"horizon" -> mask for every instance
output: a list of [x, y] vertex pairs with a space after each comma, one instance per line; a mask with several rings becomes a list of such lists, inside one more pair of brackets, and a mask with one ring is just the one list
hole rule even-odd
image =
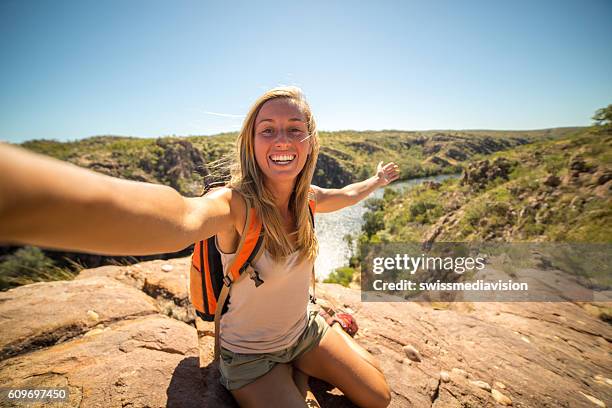
[[[353, 129], [327, 130], [318, 130], [319, 133], [340, 133], [344, 132], [365, 133], [398, 132], [404, 133], [435, 132], [534, 132], [547, 130], [575, 128], [579, 129], [591, 127], [592, 126], [562, 126], [558, 127], [548, 127], [533, 129], [424, 129], [414, 130], [392, 129], [384, 129], [376, 130], [372, 129], [358, 130]], [[203, 134], [200, 135], [196, 134], [187, 135], [169, 134], [157, 136], [140, 136], [130, 135], [108, 134], [97, 134], [74, 139], [59, 140], [50, 138], [36, 138], [13, 142], [0, 139], [0, 143], [3, 142], [14, 144], [21, 144], [34, 141], [51, 141], [63, 143], [72, 143], [81, 141], [92, 138], [101, 137], [114, 137], [123, 138], [146, 139], [175, 138], [208, 137], [216, 137], [226, 135], [236, 134], [240, 131], [229, 131], [209, 135]]]
[[221, 6], [213, 2], [184, 0], [170, 5], [160, 0], [107, 1], [103, 3], [71, 0], [33, 3], [9, 0], [0, 3], [0, 49], [4, 53], [0, 72], [0, 141], [18, 143], [29, 140], [78, 140], [99, 135], [135, 135], [139, 138], [156, 138], [174, 135], [210, 136], [238, 131], [251, 104], [266, 90], [279, 85], [296, 85], [303, 89], [321, 129], [331, 132], [344, 130], [371, 131], [410, 129], [401, 131], [470, 130], [524, 131], [553, 128], [589, 126], [596, 110], [612, 102], [612, 2], [595, 0], [585, 4], [579, 0], [500, 3], [472, 0], [458, 4], [449, 0], [432, 3], [390, 0], [357, 6], [347, 1], [329, 3], [319, 0], [304, 5], [274, 1], [260, 3], [240, 2], [239, 7]]

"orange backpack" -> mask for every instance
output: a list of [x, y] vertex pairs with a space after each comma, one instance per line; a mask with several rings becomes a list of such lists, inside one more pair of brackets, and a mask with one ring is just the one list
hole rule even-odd
[[[257, 287], [264, 283], [253, 266], [258, 258], [263, 252], [263, 242], [262, 223], [249, 200], [245, 200], [247, 211], [245, 226], [236, 251], [236, 255], [232, 259], [226, 276], [224, 273], [220, 253], [216, 245], [216, 235], [204, 240], [195, 243], [192, 258], [190, 273], [190, 299], [195, 309], [197, 317], [205, 321], [215, 321], [215, 360], [219, 355], [219, 328], [221, 315], [227, 311], [227, 301], [231, 285], [247, 275], [252, 279]], [[313, 228], [316, 203], [314, 197], [314, 192], [311, 188], [309, 192], [309, 209]], [[312, 275], [312, 290], [311, 301], [315, 302], [315, 279], [313, 266]], [[211, 190], [207, 188], [204, 194]]]

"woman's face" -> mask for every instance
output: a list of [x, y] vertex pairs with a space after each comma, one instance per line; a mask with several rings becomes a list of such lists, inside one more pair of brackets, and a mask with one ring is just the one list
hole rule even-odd
[[261, 108], [255, 120], [254, 150], [256, 160], [267, 181], [294, 181], [304, 166], [308, 155], [312, 151], [308, 133], [306, 119], [300, 108], [286, 98], [277, 98], [267, 101]]

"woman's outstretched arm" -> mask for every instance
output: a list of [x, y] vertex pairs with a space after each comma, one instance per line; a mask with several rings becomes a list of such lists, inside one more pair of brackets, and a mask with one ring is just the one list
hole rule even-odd
[[366, 198], [371, 193], [378, 188], [386, 185], [395, 180], [399, 177], [399, 166], [392, 162], [383, 165], [382, 160], [377, 167], [376, 175], [364, 181], [351, 184], [339, 189], [327, 189], [313, 186], [316, 194], [317, 206], [317, 212], [331, 212], [339, 210], [345, 207], [353, 205]]
[[186, 198], [170, 187], [160, 185], [124, 180], [104, 175], [19, 148], [0, 143], [0, 244], [28, 244], [51, 248], [115, 255], [141, 255], [176, 251], [184, 248], [195, 241], [214, 235], [222, 225], [226, 227], [232, 220], [228, 195], [219, 193], [200, 198]]

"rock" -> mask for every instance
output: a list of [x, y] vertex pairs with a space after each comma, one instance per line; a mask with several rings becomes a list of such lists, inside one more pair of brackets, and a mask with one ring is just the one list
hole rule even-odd
[[382, 354], [382, 352], [379, 347], [373, 346], [371, 347], [369, 347], [368, 350], [372, 355], [378, 355]]
[[89, 310], [87, 312], [87, 317], [93, 321], [96, 322], [99, 320], [99, 316], [95, 311]]
[[595, 381], [601, 384], [604, 384], [612, 386], [612, 379], [607, 378], [600, 375], [595, 375], [594, 378]]
[[602, 401], [590, 395], [584, 393], [580, 391], [580, 395], [581, 394], [590, 401], [599, 407], [606, 408], [606, 404]]
[[502, 405], [507, 406], [511, 406], [512, 404], [512, 400], [508, 397], [499, 391], [495, 389], [492, 389], [491, 392], [492, 397], [494, 398], [496, 402]]
[[0, 293], [0, 359], [5, 358], [56, 344], [81, 335], [88, 331], [100, 322], [127, 319], [138, 316], [158, 313], [158, 309], [152, 298], [134, 288], [106, 277], [94, 277], [87, 279], [68, 281], [42, 282], [19, 287]]
[[470, 381], [470, 383], [482, 389], [487, 391], [491, 391], [491, 386], [487, 383], [483, 381], [479, 380], [472, 380], [474, 381]]
[[441, 188], [441, 183], [434, 181], [426, 181], [422, 183], [423, 186], [428, 189], [439, 190], [440, 186]]
[[561, 180], [558, 176], [550, 174], [544, 179], [543, 184], [546, 185], [550, 187], [556, 187], [560, 185], [561, 184]]
[[506, 388], [505, 384], [504, 384], [500, 382], [496, 381], [495, 383], [494, 381], [494, 387], [501, 389], [505, 389]]
[[497, 158], [490, 162], [489, 159], [470, 163], [468, 167], [464, 171], [461, 180], [461, 185], [468, 185], [475, 190], [478, 190], [483, 188], [490, 182], [498, 178], [507, 180], [511, 171], [516, 164], [504, 158]]
[[406, 356], [407, 357], [411, 360], [416, 362], [420, 362], [421, 360], [421, 356], [418, 350], [414, 347], [410, 345], [403, 346], [403, 350]]
[[440, 374], [440, 380], [443, 382], [448, 383], [450, 381], [450, 377], [449, 373], [445, 371], [441, 371]]
[[[166, 315], [188, 323], [193, 323], [195, 313], [189, 302], [189, 278], [190, 258], [180, 258], [178, 259], [149, 261], [134, 265], [117, 267], [113, 266], [105, 266], [81, 271], [76, 279], [79, 280], [94, 276], [106, 276], [132, 286], [144, 292], [155, 299], [159, 309]], [[172, 267], [169, 272], [163, 272], [165, 264]]]
[[161, 268], [163, 272], [171, 272], [173, 270], [173, 266], [169, 264], [163, 264]]
[[[196, 332], [194, 328], [176, 320], [160, 315], [155, 315], [119, 322], [112, 329], [18, 356], [0, 362], [0, 386], [13, 388], [40, 387], [69, 387], [69, 402], [65, 406], [100, 407], [132, 406], [137, 407], [153, 406], [158, 407], [175, 406], [186, 407], [207, 406], [205, 399], [206, 392], [200, 376], [197, 357], [198, 353]], [[214, 387], [210, 387], [208, 393], [217, 392]], [[207, 338], [212, 345], [212, 338]]]
[[104, 329], [100, 328], [96, 328], [94, 329], [89, 331], [82, 336], [84, 337], [88, 337], [94, 335], [99, 334], [104, 332]]
[[[74, 281], [38, 283], [0, 293], [0, 340], [14, 348], [0, 363], [0, 386], [68, 386], [75, 399], [68, 406], [192, 407], [211, 406], [223, 408], [236, 406], [231, 396], [219, 383], [219, 373], [212, 361], [214, 341], [212, 321], [196, 329], [178, 320], [161, 315], [159, 307], [161, 300], [171, 303], [176, 310], [185, 310], [173, 300], [186, 295], [185, 269], [189, 264], [189, 257], [179, 260], [146, 262], [138, 265], [85, 271]], [[611, 366], [609, 347], [612, 337], [609, 324], [572, 302], [541, 303], [521, 302], [474, 302], [463, 308], [452, 302], [446, 309], [434, 311], [430, 302], [364, 302], [360, 291], [333, 284], [318, 283], [317, 296], [356, 311], [361, 328], [357, 343], [373, 352], [391, 388], [393, 407], [419, 407], [492, 406], [496, 402], [465, 379], [515, 379], [511, 404], [518, 406], [584, 406], [590, 404], [580, 392], [588, 382], [590, 393], [603, 402], [612, 398], [607, 367]], [[339, 390], [321, 381], [311, 380], [311, 386], [321, 405], [347, 408], [352, 406]], [[418, 364], [408, 359], [403, 348], [407, 345], [419, 345], [419, 352], [429, 357]], [[449, 382], [441, 371], [441, 367], [466, 366], [470, 366], [470, 374], [458, 367], [448, 372]], [[170, 273], [160, 270], [164, 262], [175, 266]], [[87, 317], [88, 310], [99, 314], [97, 323]], [[531, 344], [518, 340], [522, 336], [529, 337]], [[504, 390], [497, 381], [493, 389]], [[457, 362], [459, 355], [466, 363]], [[490, 390], [493, 397], [499, 391]]]
[[583, 157], [579, 155], [575, 155], [570, 159], [569, 166], [570, 168], [574, 173], [589, 172], [592, 170], [592, 166], [587, 164]]
[[593, 175], [595, 179], [595, 185], [599, 186], [602, 185], [606, 184], [609, 180], [612, 180], [612, 171], [608, 170], [603, 170], [597, 172]]
[[457, 368], [453, 368], [451, 372], [452, 374], [466, 378], [468, 378], [468, 373], [462, 369]]

